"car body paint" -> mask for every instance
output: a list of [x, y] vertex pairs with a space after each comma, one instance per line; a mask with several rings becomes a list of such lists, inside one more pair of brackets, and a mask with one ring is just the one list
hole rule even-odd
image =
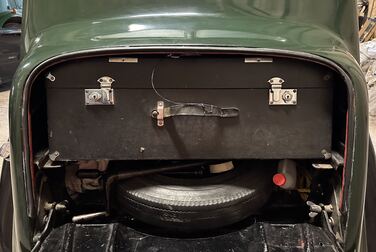
[[305, 0], [265, 1], [250, 0], [244, 1], [216, 0], [180, 2], [172, 1], [99, 1], [89, 4], [83, 0], [37, 0], [24, 2], [24, 15], [22, 49], [23, 59], [16, 73], [10, 99], [10, 129], [13, 197], [15, 209], [15, 224], [18, 247], [28, 250], [32, 245], [32, 225], [33, 211], [30, 207], [30, 183], [27, 170], [29, 161], [27, 125], [27, 108], [28, 91], [36, 73], [50, 62], [57, 61], [63, 58], [110, 52], [119, 53], [153, 50], [183, 50], [229, 52], [260, 52], [305, 58], [326, 64], [341, 71], [348, 84], [350, 90], [349, 137], [349, 146], [347, 158], [348, 186], [345, 202], [348, 218], [346, 222], [347, 230], [345, 235], [346, 251], [352, 251], [363, 246], [362, 228], [365, 191], [365, 179], [367, 168], [368, 140], [368, 99], [365, 80], [357, 62], [359, 56], [357, 31], [356, 2], [348, 0], [319, 1]]

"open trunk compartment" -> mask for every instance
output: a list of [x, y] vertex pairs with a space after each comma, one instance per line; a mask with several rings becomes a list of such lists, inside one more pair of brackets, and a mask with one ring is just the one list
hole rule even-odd
[[55, 228], [43, 234], [37, 245], [46, 250], [62, 250], [65, 245], [79, 250], [91, 247], [102, 248], [106, 251], [147, 247], [159, 249], [173, 248], [222, 249], [229, 245], [240, 250], [271, 251], [281, 246], [288, 250], [307, 251], [336, 250], [344, 234], [342, 214], [343, 177], [348, 105], [346, 86], [338, 72], [325, 65], [304, 59], [272, 54], [262, 55], [198, 53], [181, 51], [172, 53], [153, 53], [86, 56], [59, 62], [43, 70], [35, 80], [31, 93], [30, 114], [31, 144], [34, 152], [35, 190], [38, 199], [38, 230], [43, 230], [45, 217], [56, 210], [56, 221], [49, 226]]

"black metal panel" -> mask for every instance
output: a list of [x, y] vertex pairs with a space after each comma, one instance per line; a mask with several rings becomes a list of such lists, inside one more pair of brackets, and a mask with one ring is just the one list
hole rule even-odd
[[106, 224], [84, 225], [67, 224], [52, 231], [42, 244], [40, 251], [53, 251], [57, 252], [70, 251], [95, 251], [102, 252], [129, 251], [137, 252], [158, 251], [178, 252], [193, 251], [214, 251], [223, 252], [227, 251], [242, 252], [252, 251], [256, 252], [293, 251], [299, 252], [310, 251], [338, 251], [334, 242], [327, 233], [322, 228], [307, 224], [279, 224], [257, 223], [238, 231], [223, 235], [204, 238], [183, 239], [160, 237], [148, 234], [141, 233], [123, 225], [115, 223], [116, 224]]
[[[222, 107], [237, 107], [240, 111], [238, 118], [223, 118], [188, 116], [182, 116], [165, 119], [165, 127], [157, 127], [156, 120], [151, 118], [151, 113], [161, 99], [152, 88], [146, 88], [150, 83], [150, 73], [145, 78], [142, 65], [133, 64], [135, 74], [130, 77], [119, 69], [115, 71], [112, 66], [127, 68], [128, 64], [114, 63], [102, 64], [97, 60], [82, 62], [74, 68], [72, 64], [58, 66], [50, 71], [56, 78], [55, 82], [46, 81], [47, 93], [49, 136], [50, 152], [59, 151], [58, 160], [97, 159], [211, 159], [256, 158], [269, 159], [292, 158], [322, 158], [322, 149], [331, 150], [332, 118], [332, 96], [333, 72], [308, 62], [308, 69], [303, 63], [293, 60], [280, 60], [283, 64], [279, 65], [277, 59], [273, 63], [245, 64], [244, 58], [224, 58], [230, 70], [223, 74], [226, 64], [217, 69], [212, 69], [212, 64], [207, 63], [212, 58], [201, 60], [188, 58], [186, 71], [174, 69], [167, 59], [159, 62], [167, 71], [158, 79], [159, 87], [162, 83], [165, 87], [158, 90], [161, 94], [169, 99], [181, 102], [193, 102], [211, 104]], [[104, 74], [115, 78], [114, 88], [115, 106], [85, 106], [84, 88], [98, 88], [100, 84], [95, 81]], [[294, 106], [270, 106], [268, 102], [268, 79], [276, 76], [285, 77], [286, 87], [298, 88], [298, 104]], [[243, 69], [244, 65], [251, 69], [258, 69], [258, 73], [249, 74]], [[232, 78], [236, 80], [231, 84], [226, 82]], [[293, 67], [301, 66], [298, 73]], [[143, 88], [136, 88], [134, 83]], [[243, 70], [239, 72], [237, 66]], [[328, 72], [332, 77], [328, 79]], [[166, 102], [166, 106], [173, 105]]]

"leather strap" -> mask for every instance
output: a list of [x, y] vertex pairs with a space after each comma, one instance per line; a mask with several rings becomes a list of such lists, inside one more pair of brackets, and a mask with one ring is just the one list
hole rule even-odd
[[211, 117], [230, 118], [239, 116], [239, 109], [234, 107], [222, 108], [214, 105], [194, 103], [189, 103], [185, 104], [179, 104], [164, 108], [164, 118], [176, 116], [194, 116]]

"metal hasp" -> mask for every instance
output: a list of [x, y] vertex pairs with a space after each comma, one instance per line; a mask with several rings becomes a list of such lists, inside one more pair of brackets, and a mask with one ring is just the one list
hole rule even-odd
[[282, 89], [282, 84], [283, 86], [284, 80], [278, 77], [274, 77], [268, 81], [270, 83], [271, 87], [269, 91], [269, 105], [296, 105], [297, 103], [297, 89]]
[[114, 91], [112, 88], [112, 84], [115, 80], [110, 77], [106, 76], [103, 76], [97, 80], [100, 84], [100, 89], [85, 89], [85, 105], [114, 105]]

